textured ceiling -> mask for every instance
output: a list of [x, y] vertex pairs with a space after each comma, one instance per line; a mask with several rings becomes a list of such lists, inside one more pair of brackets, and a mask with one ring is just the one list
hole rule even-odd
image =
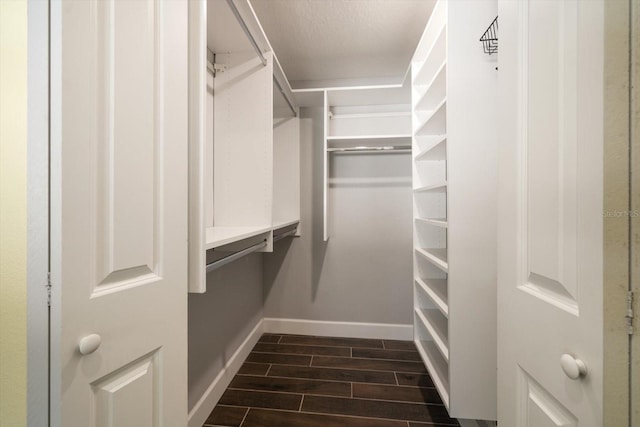
[[250, 0], [288, 79], [294, 87], [314, 86], [308, 81], [321, 81], [359, 79], [401, 81], [407, 70], [412, 55], [425, 27], [436, 0]]

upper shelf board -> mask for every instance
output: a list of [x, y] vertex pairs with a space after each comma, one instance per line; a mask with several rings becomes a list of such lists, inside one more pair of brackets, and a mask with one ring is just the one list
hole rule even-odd
[[273, 227], [271, 226], [231, 226], [227, 227], [223, 226], [217, 226], [215, 227], [208, 227], [206, 230], [206, 237], [205, 250], [207, 250], [252, 237], [271, 231]]
[[387, 143], [391, 143], [392, 144], [404, 141], [410, 142], [411, 138], [411, 134], [398, 134], [396, 135], [365, 135], [343, 136], [328, 136], [326, 140], [333, 142], [348, 142], [352, 141], [355, 142], [374, 141], [377, 143], [384, 145]]

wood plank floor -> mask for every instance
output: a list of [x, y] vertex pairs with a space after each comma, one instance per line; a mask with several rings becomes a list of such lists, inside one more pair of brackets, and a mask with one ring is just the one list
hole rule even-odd
[[458, 421], [450, 418], [412, 342], [368, 339], [358, 339], [265, 334], [261, 338], [203, 426], [248, 427], [433, 427], [458, 426]]

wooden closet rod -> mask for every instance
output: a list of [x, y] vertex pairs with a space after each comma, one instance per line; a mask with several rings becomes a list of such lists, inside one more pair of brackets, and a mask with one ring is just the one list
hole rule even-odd
[[261, 50], [252, 34], [246, 24], [239, 11], [233, 1], [234, 0], [227, 0], [227, 2], [238, 22], [242, 28], [253, 47], [257, 54], [260, 58], [264, 67], [267, 65], [267, 60], [264, 56]]

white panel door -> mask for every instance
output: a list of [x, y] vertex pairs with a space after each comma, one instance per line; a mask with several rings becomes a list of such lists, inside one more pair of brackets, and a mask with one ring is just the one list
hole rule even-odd
[[52, 425], [68, 427], [99, 427], [185, 426], [187, 421], [187, 61], [187, 2], [160, 0], [60, 0], [52, 3], [51, 30], [51, 133], [52, 169], [51, 208], [52, 236], [51, 265], [53, 281], [51, 378]]
[[[503, 0], [499, 6], [500, 33], [499, 74], [501, 108], [499, 120], [500, 126], [498, 319], [499, 425], [516, 427], [602, 426], [603, 341], [602, 192], [603, 168], [603, 1]], [[586, 365], [587, 374], [574, 380], [568, 375], [577, 374], [579, 360]], [[567, 375], [560, 364], [563, 354], [566, 359]]]

